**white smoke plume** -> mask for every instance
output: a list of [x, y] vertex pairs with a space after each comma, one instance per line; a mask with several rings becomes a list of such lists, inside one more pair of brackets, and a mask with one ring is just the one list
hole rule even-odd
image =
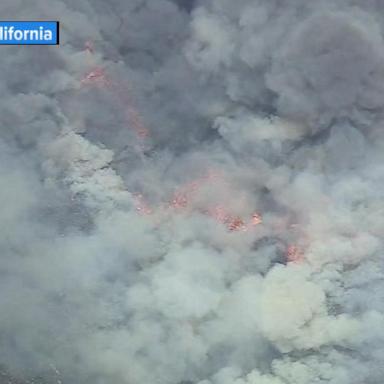
[[0, 9], [3, 20], [61, 20], [61, 46], [43, 47], [1, 46], [0, 163], [0, 383], [125, 384], [382, 384], [384, 375], [384, 38], [384, 6], [380, 0], [288, 0], [2, 0]]

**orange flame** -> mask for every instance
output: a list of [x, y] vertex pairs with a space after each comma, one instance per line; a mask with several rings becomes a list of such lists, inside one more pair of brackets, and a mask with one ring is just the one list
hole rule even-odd
[[294, 244], [289, 244], [286, 251], [286, 256], [287, 262], [299, 263], [304, 261], [304, 251], [299, 246]]
[[97, 67], [92, 70], [84, 75], [84, 76], [81, 80], [81, 84], [86, 85], [92, 84], [103, 85], [110, 85], [110, 82], [107, 77], [104, 69], [100, 67]]
[[149, 205], [145, 200], [142, 194], [133, 194], [134, 202], [135, 207], [137, 212], [142, 215], [151, 215], [153, 212], [152, 208]]
[[[104, 68], [99, 67], [95, 67], [83, 76], [83, 77], [80, 81], [82, 85], [93, 85], [110, 86], [117, 96], [121, 104], [126, 108], [125, 115], [128, 126], [133, 128], [138, 138], [142, 140], [150, 136], [150, 131], [143, 123], [140, 114], [134, 105], [126, 89], [123, 89], [116, 84], [113, 84], [106, 74]], [[91, 54], [95, 53], [92, 41], [87, 41], [85, 44], [85, 50]]]

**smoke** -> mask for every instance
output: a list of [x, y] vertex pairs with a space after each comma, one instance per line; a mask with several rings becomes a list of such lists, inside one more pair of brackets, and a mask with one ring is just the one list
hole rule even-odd
[[384, 274], [383, 270], [384, 198], [384, 53], [382, 5], [380, 1], [230, 0], [187, 1], [175, 0], [48, 0], [4, 0], [0, 6], [3, 20], [61, 20], [61, 46], [1, 46], [0, 215], [0, 382], [20, 383], [209, 384], [381, 384], [384, 373]]

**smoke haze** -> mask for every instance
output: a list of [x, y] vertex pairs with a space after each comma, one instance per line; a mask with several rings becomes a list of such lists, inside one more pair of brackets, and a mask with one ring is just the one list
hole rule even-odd
[[3, 20], [60, 20], [60, 46], [1, 46], [0, 160], [0, 383], [125, 384], [382, 384], [384, 375], [384, 127], [384, 6], [381, 1], [234, 0], [1, 0], [0, 9]]

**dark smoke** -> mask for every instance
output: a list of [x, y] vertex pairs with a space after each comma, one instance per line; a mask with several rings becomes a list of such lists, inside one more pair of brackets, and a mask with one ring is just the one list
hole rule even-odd
[[384, 376], [384, 272], [383, 268], [384, 200], [384, 22], [382, 1], [180, 0], [2, 0], [0, 9], [3, 20], [61, 20], [61, 44], [57, 47], [1, 46], [0, 215], [0, 383], [127, 384], [381, 384]]

